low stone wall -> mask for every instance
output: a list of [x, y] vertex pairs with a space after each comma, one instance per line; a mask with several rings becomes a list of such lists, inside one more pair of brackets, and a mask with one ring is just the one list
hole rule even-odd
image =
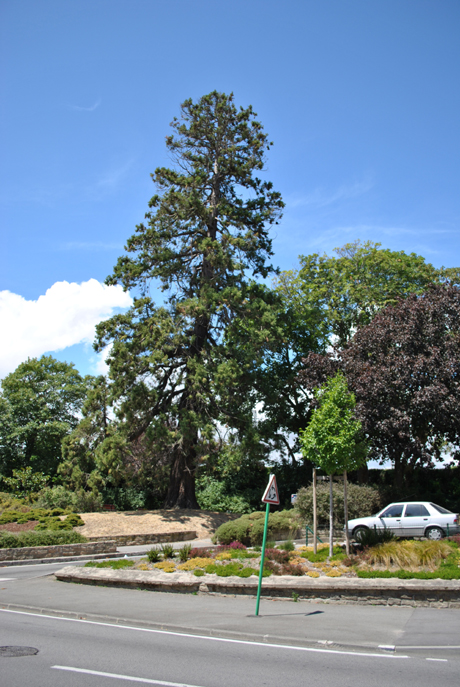
[[[168, 542], [187, 541], [196, 539], [196, 531], [177, 531], [176, 532], [139, 534], [117, 535], [110, 535], [111, 541], [114, 541], [117, 546], [121, 546], [144, 545]], [[104, 537], [99, 536], [97, 537], [87, 537], [92, 542], [96, 542], [104, 540]]]
[[[293, 598], [294, 593], [298, 599], [321, 603], [373, 605], [426, 606], [460, 608], [460, 580], [401, 580], [394, 578], [386, 579], [332, 578], [316, 578], [284, 576], [265, 578], [262, 585], [262, 598]], [[244, 579], [236, 577], [220, 578], [214, 574], [198, 578], [191, 573], [186, 572], [164, 573], [158, 570], [152, 571], [99, 569], [68, 566], [55, 573], [56, 578], [61, 581], [85, 584], [157, 591], [187, 593], [195, 592], [214, 594], [256, 596], [258, 581], [256, 576]]]
[[102, 539], [101, 541], [93, 542], [45, 546], [0, 549], [0, 561], [8, 561], [38, 559], [44, 559], [69, 556], [86, 555], [105, 553], [112, 553], [116, 552], [116, 543], [112, 540]]

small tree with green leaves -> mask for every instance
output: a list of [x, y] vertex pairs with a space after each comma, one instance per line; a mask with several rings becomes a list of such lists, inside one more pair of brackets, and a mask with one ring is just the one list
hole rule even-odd
[[[330, 556], [333, 550], [333, 517], [332, 476], [337, 473], [344, 475], [344, 500], [345, 524], [348, 520], [347, 495], [347, 471], [356, 469], [365, 462], [366, 454], [366, 446], [363, 439], [361, 423], [354, 416], [354, 410], [356, 403], [354, 394], [349, 392], [345, 377], [339, 372], [334, 377], [329, 379], [323, 387], [315, 390], [315, 397], [317, 401], [317, 406], [313, 411], [311, 420], [307, 428], [300, 435], [302, 455], [329, 475], [330, 487]], [[347, 554], [349, 550], [348, 530], [346, 526]]]

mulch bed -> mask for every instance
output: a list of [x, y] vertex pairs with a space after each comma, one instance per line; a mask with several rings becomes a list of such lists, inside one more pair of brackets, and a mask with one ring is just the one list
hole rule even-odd
[[33, 530], [38, 523], [38, 521], [28, 521], [30, 522], [20, 524], [16, 522], [4, 524], [0, 525], [0, 531], [6, 531], [15, 533], [25, 531]]

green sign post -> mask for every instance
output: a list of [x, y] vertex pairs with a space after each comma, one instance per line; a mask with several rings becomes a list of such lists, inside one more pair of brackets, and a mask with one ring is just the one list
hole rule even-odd
[[280, 503], [277, 485], [275, 475], [270, 475], [269, 483], [262, 498], [262, 502], [266, 503], [266, 511], [262, 546], [261, 555], [259, 576], [257, 596], [256, 609], [255, 615], [258, 616], [259, 612], [260, 599], [265, 553], [269, 516], [270, 504], [277, 505]]

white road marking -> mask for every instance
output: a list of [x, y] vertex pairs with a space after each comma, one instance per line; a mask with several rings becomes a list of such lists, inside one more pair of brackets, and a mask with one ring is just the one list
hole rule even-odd
[[92, 675], [112, 678], [113, 679], [118, 679], [135, 682], [159, 685], [167, 687], [197, 687], [197, 686], [184, 683], [177, 683], [169, 681], [163, 681], [138, 677], [110, 673], [85, 669], [81, 669], [73, 667], [55, 665], [50, 668], [61, 670]]
[[448, 661], [447, 659], [431, 658], [426, 658], [427, 661], [445, 662], [449, 662]]
[[31, 613], [6, 609], [0, 609], [0, 612], [32, 616], [60, 621], [72, 622], [89, 624], [104, 627], [109, 627], [115, 629], [128, 630], [193, 639], [260, 647], [317, 653], [380, 658], [393, 660], [398, 659], [409, 659], [408, 655], [396, 655], [365, 652], [344, 651], [329, 649], [323, 649], [291, 645], [277, 644], [266, 642], [241, 640], [180, 632], [154, 629], [100, 622], [83, 619], [60, 617], [36, 613]]
[[3, 578], [4, 577], [0, 578], [0, 582], [12, 580], [17, 579], [15, 578], [7, 578], [9, 577]]

